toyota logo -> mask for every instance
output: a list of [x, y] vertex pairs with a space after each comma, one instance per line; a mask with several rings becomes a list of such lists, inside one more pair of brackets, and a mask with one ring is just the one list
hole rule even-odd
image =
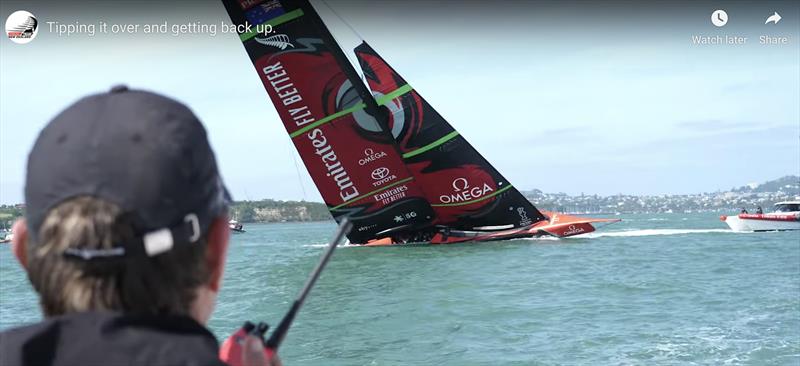
[[371, 177], [375, 180], [379, 180], [387, 177], [390, 173], [388, 168], [384, 167], [381, 167], [376, 169], [371, 173]]

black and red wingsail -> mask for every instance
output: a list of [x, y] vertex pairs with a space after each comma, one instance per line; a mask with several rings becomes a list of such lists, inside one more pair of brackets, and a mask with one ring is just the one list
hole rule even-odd
[[353, 242], [365, 242], [393, 230], [430, 226], [434, 213], [414, 177], [406, 167], [391, 135], [374, 116], [379, 114], [379, 108], [308, 1], [291, 1], [223, 0], [224, 4], [234, 24], [241, 27], [240, 38], [258, 74], [305, 165], [334, 217], [349, 216], [355, 227], [347, 237]]
[[423, 240], [432, 243], [497, 240], [544, 235], [564, 237], [594, 231], [592, 224], [619, 221], [612, 219], [590, 219], [540, 212], [485, 159], [428, 103], [366, 43], [354, 49], [371, 91], [363, 83], [309, 2], [305, 0], [222, 0], [256, 69], [259, 76], [303, 161], [336, 221], [346, 215], [352, 219], [354, 228], [348, 236], [352, 242], [373, 245], [389, 245], [408, 240]]
[[388, 126], [402, 153], [406, 164], [422, 188], [427, 198], [437, 215], [436, 224], [467, 230], [491, 230], [527, 227], [546, 218], [456, 131], [439, 113], [365, 42], [354, 50], [370, 87], [379, 104], [387, 108]]

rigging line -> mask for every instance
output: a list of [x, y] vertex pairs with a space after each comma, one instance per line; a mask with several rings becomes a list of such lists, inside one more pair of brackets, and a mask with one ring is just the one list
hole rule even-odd
[[[364, 38], [342, 17], [324, 0], [319, 0], [343, 23], [363, 42]], [[356, 71], [359, 75], [362, 80], [366, 83], [366, 78], [359, 64], [356, 59], [355, 62], [349, 52], [343, 52], [347, 58], [349, 62], [355, 66], [357, 66]], [[330, 32], [332, 36], [336, 42], [341, 48], [342, 42], [331, 32]]]
[[303, 201], [307, 201], [306, 191], [305, 190], [304, 185], [302, 181], [302, 177], [299, 168], [297, 161], [296, 154], [294, 150], [290, 145], [289, 148], [291, 157], [292, 156], [297, 176], [298, 182], [302, 192], [303, 197]]
[[353, 27], [341, 16], [328, 4], [326, 0], [321, 0], [331, 11], [334, 15], [338, 18], [356, 35], [361, 41], [365, 40], [357, 30]]

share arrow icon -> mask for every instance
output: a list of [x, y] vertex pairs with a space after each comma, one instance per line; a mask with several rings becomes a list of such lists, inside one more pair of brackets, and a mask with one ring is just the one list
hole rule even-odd
[[774, 12], [774, 14], [768, 17], [766, 21], [765, 20], [765, 24], [772, 22], [775, 24], [776, 24], [781, 20], [781, 16], [776, 12]]

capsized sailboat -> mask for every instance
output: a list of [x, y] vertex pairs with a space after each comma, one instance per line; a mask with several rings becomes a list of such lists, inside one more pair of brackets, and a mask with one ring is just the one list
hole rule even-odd
[[368, 89], [311, 4], [304, 0], [222, 0], [233, 23], [245, 30], [239, 36], [286, 129], [336, 222], [348, 216], [355, 226], [348, 236], [351, 242], [374, 246], [421, 242], [435, 244], [498, 240], [547, 235], [566, 237], [595, 231], [595, 224], [621, 221], [617, 219], [593, 219], [540, 211], [535, 207], [481, 155], [414, 89], [365, 42], [354, 50], [370, 87]]

